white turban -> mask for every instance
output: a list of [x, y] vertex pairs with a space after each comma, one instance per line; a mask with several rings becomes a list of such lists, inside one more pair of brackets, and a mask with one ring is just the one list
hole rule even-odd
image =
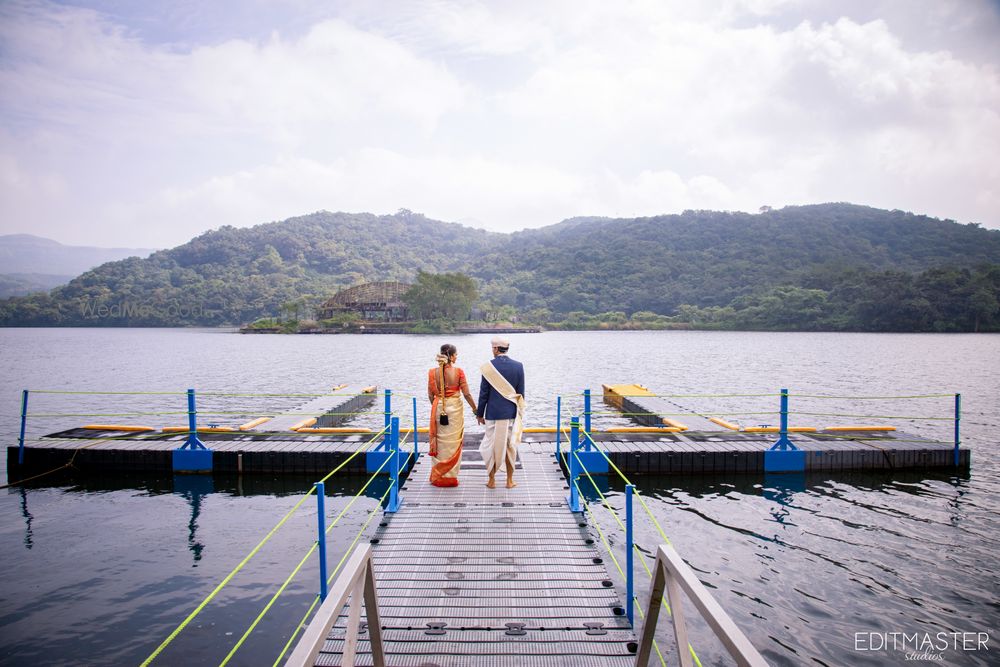
[[494, 347], [506, 348], [509, 347], [509, 340], [505, 338], [498, 336], [494, 336], [491, 341], [491, 345]]

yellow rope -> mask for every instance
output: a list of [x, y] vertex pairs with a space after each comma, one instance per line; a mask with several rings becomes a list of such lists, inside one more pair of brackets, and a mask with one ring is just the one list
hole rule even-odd
[[41, 390], [33, 389], [29, 390], [29, 394], [52, 394], [75, 395], [185, 395], [187, 392], [169, 391], [151, 391], [143, 392], [121, 391], [72, 391], [50, 390]]
[[[656, 652], [662, 666], [665, 667], [666, 663], [665, 659], [654, 637], [652, 641], [653, 646]], [[633, 595], [633, 599], [635, 603], [635, 607], [639, 612], [641, 620], [645, 620], [645, 615], [641, 603], [636, 595]]]
[[[312, 487], [282, 518], [251, 551], [167, 637], [141, 665], [143, 667], [150, 664], [208, 604], [259, 551], [274, 535], [277, 531], [302, 505], [309, 497], [315, 493], [315, 487]], [[375, 439], [372, 438], [320, 481], [324, 482], [343, 467]]]
[[[623, 531], [625, 530], [624, 524], [610, 505], [606, 498], [599, 488], [589, 471], [580, 459], [578, 455], [574, 453], [583, 470], [601, 499], [603, 505], [607, 508]], [[639, 499], [662, 538], [667, 545], [672, 544], [666, 536], [662, 528], [639, 494], [638, 489], [634, 489], [635, 493], [635, 497]], [[599, 525], [595, 519], [594, 524], [597, 529], [602, 540], [608, 550], [608, 552], [620, 574], [625, 578], [625, 575], [621, 568], [601, 530]], [[654, 575], [645, 561], [644, 555], [635, 543], [633, 543], [633, 549], [639, 557], [638, 559], [649, 577], [651, 581]], [[701, 667], [701, 662], [692, 645], [689, 643], [688, 648], [696, 664]], [[672, 616], [672, 612], [665, 598], [661, 598], [661, 605], [664, 607], [668, 614]], [[613, 467], [613, 464], [603, 451], [594, 443], [597, 449]], [[661, 660], [664, 664], [662, 655], [656, 645], [654, 639], [654, 645]], [[593, 514], [589, 507], [589, 504], [585, 504], [586, 508], [593, 519]], [[637, 605], [640, 611], [640, 615], [644, 618], [641, 605]], [[624, 480], [631, 485], [621, 472], [618, 471]], [[574, 480], [578, 493], [582, 493], [579, 487]], [[634, 594], [632, 598], [638, 601]]]
[[[590, 504], [585, 502], [584, 505], [586, 511], [590, 516], [593, 524], [597, 530], [600, 537], [606, 549], [616, 568], [623, 579], [627, 578], [603, 532], [590, 507]], [[571, 480], [578, 492], [582, 497], [582, 493], [576, 480]]]
[[610, 467], [614, 470], [625, 483], [634, 486], [628, 478], [624, 474], [611, 460], [607, 455], [597, 444], [590, 435], [589, 433], [584, 432], [585, 437], [590, 440], [594, 447], [608, 463]]
[[893, 415], [871, 415], [838, 413], [822, 413], [804, 412], [794, 411], [787, 414], [829, 417], [844, 417], [870, 419], [892, 419], [915, 420], [929, 420], [954, 421], [954, 417], [911, 416]]
[[[378, 506], [369, 515], [368, 520], [364, 523], [351, 544], [327, 581], [331, 582], [333, 578], [338, 572], [365, 529], [369, 524], [374, 513], [385, 499], [392, 487], [391, 485], [380, 498]], [[302, 629], [306, 619], [315, 607], [319, 599], [318, 595], [298, 624], [277, 658], [273, 664], [273, 667], [277, 667], [290, 647], [295, 638]]]
[[[593, 523], [596, 528], [607, 551], [623, 579], [627, 578], [613, 552], [590, 507], [589, 503], [585, 503], [585, 509], [590, 515]], [[597, 485], [595, 481], [579, 457], [574, 453], [581, 466], [597, 493], [601, 498], [605, 507], [609, 510], [624, 532], [624, 524], [614, 511]], [[643, 566], [651, 581], [653, 577], [652, 572], [646, 563], [644, 557], [638, 546], [633, 543], [633, 549], [639, 557], [639, 561]], [[692, 645], [688, 643], [688, 648], [695, 662], [701, 667], [701, 662]], [[665, 598], [661, 598], [661, 604], [671, 617], [672, 611]], [[662, 664], [666, 664], [661, 652], [654, 639], [653, 643]], [[640, 602], [636, 605], [639, 610], [641, 618], [645, 618]], [[577, 482], [573, 480], [578, 492], [582, 497], [582, 492]], [[638, 599], [633, 594], [633, 599], [638, 603]]]
[[[297, 575], [308, 559], [318, 547], [318, 540], [311, 547], [302, 559], [282, 584], [220, 664], [220, 667], [225, 666], [240, 648], [290, 583]], [[380, 468], [372, 474], [365, 484], [345, 506], [334, 520], [324, 531], [324, 535], [328, 534], [339, 522], [350, 508], [360, 497], [389, 461], [388, 456]]]
[[914, 399], [945, 398], [953, 398], [955, 394], [931, 394], [919, 395], [897, 396], [845, 396], [823, 395], [793, 394], [795, 398], [826, 399], [849, 400], [891, 400]]

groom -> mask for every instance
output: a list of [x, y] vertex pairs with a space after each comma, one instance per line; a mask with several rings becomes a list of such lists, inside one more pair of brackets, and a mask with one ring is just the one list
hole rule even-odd
[[524, 370], [523, 365], [507, 356], [510, 341], [501, 337], [494, 337], [491, 342], [494, 359], [480, 367], [482, 378], [476, 419], [486, 427], [480, 450], [488, 472], [487, 488], [495, 488], [495, 475], [502, 461], [506, 462], [507, 489], [516, 486], [513, 477], [518, 445], [521, 439], [525, 407], [524, 398]]

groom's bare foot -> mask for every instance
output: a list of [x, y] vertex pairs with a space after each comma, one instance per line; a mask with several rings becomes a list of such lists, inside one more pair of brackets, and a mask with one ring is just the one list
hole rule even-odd
[[495, 488], [495, 481], [493, 477], [489, 478], [486, 484], [487, 489], [488, 488], [493, 489]]
[[515, 487], [518, 485], [512, 480], [514, 479], [508, 479], [506, 483], [506, 488], [510, 489]]

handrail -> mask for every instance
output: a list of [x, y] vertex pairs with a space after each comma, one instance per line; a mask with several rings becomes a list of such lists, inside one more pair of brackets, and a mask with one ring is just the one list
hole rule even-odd
[[373, 662], [376, 667], [384, 667], [385, 663], [374, 571], [371, 558], [372, 546], [368, 544], [357, 547], [341, 573], [333, 584], [333, 588], [305, 631], [300, 641], [286, 663], [286, 667], [312, 667], [332, 628], [350, 598], [348, 618], [341, 664], [348, 667], [354, 667], [356, 659], [362, 596], [364, 602]]
[[[635, 663], [637, 667], [644, 667], [648, 662], [664, 591], [667, 593], [677, 646], [688, 645], [687, 629], [682, 604], [681, 591], [686, 594], [738, 665], [742, 667], [767, 667], [768, 664], [752, 644], [708, 591], [690, 568], [670, 545], [662, 544], [657, 547], [657, 554], [645, 621], [641, 634]], [[692, 657], [683, 651], [677, 651], [681, 667], [693, 667]]]

